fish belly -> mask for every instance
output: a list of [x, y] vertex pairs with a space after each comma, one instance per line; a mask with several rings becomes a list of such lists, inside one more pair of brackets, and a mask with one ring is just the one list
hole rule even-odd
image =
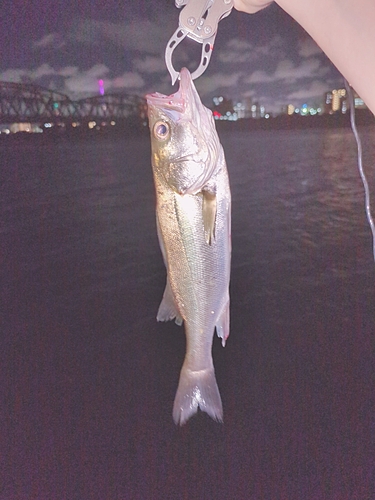
[[216, 382], [212, 358], [212, 341], [215, 327], [224, 344], [229, 332], [229, 286], [231, 246], [230, 237], [230, 193], [226, 169], [222, 168], [217, 184], [217, 208], [214, 238], [210, 245], [206, 242], [202, 214], [203, 195], [199, 193], [194, 195], [181, 195], [165, 186], [157, 185], [157, 214], [159, 237], [167, 270], [167, 285], [161, 308], [170, 311], [174, 309], [173, 313], [168, 313], [169, 317], [159, 319], [169, 320], [173, 316], [180, 318], [184, 321], [186, 337], [186, 354], [180, 377], [180, 381], [175, 400], [173, 414], [175, 422], [183, 424], [200, 408], [216, 420], [222, 420], [222, 405]]

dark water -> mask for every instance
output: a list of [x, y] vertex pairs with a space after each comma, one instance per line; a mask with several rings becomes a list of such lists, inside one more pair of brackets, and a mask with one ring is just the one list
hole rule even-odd
[[[233, 200], [233, 259], [231, 289], [231, 335], [224, 350], [216, 337], [213, 348], [217, 377], [224, 405], [224, 426], [200, 413], [183, 428], [174, 427], [171, 412], [184, 352], [184, 330], [173, 324], [158, 324], [154, 318], [164, 288], [165, 274], [156, 236], [149, 144], [146, 138], [58, 144], [0, 144], [1, 261], [0, 414], [0, 500], [246, 499], [359, 500], [375, 498], [375, 280], [371, 235], [364, 213], [363, 190], [357, 170], [355, 142], [349, 129], [221, 134], [231, 179]], [[375, 201], [375, 129], [363, 129], [364, 161]]]

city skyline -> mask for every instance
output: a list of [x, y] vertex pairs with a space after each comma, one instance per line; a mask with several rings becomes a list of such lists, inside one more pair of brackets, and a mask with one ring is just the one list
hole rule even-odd
[[[0, 81], [32, 82], [66, 94], [73, 99], [99, 94], [98, 81], [102, 80], [105, 92], [121, 91], [142, 95], [156, 91], [167, 94], [174, 92], [164, 61], [165, 46], [178, 24], [179, 11], [172, 0], [125, 2], [121, 5], [111, 0], [104, 5], [98, 0], [75, 2], [69, 0], [63, 4], [46, 5], [40, 0], [26, 6], [19, 1], [6, 5], [0, 29], [4, 54], [0, 66]], [[277, 6], [272, 6], [253, 16], [233, 11], [229, 17], [220, 22], [215, 48], [209, 66], [204, 75], [196, 80], [196, 85], [204, 103], [210, 105], [215, 95], [224, 95], [235, 102], [249, 98], [277, 114], [288, 102], [298, 107], [305, 103], [312, 106], [329, 89], [342, 87], [343, 78], [305, 31]], [[186, 39], [176, 53], [175, 67], [185, 66], [194, 71], [199, 60], [200, 44]]]

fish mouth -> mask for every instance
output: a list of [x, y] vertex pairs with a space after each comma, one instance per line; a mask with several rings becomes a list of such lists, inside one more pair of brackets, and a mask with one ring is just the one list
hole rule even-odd
[[187, 103], [187, 96], [192, 84], [192, 80], [190, 72], [187, 68], [182, 68], [179, 77], [179, 88], [177, 92], [168, 96], [162, 94], [157, 92], [150, 94], [146, 95], [146, 99], [148, 104], [156, 107], [160, 107], [167, 111], [177, 111], [181, 113], [185, 111]]

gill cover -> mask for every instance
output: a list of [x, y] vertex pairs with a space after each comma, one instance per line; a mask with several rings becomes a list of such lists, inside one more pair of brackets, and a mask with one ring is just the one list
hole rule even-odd
[[178, 91], [168, 97], [158, 93], [147, 95], [151, 133], [152, 153], [155, 165], [170, 186], [179, 194], [195, 194], [201, 191], [211, 178], [217, 165], [220, 152], [220, 145], [216, 133], [212, 113], [201, 102], [193, 82], [189, 71], [184, 67], [180, 74], [180, 86]]

